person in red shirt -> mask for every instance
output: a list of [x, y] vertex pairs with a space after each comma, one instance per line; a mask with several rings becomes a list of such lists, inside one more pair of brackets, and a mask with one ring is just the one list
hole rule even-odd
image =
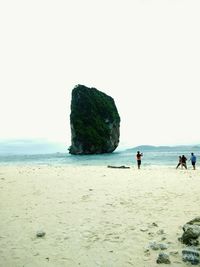
[[140, 169], [141, 163], [141, 159], [143, 155], [144, 154], [139, 152], [141, 151], [137, 151], [136, 157], [138, 169]]

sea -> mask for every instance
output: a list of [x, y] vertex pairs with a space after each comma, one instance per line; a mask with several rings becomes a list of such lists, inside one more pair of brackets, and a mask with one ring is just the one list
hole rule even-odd
[[121, 147], [117, 148], [114, 152], [110, 153], [90, 155], [72, 155], [68, 153], [68, 148], [61, 144], [50, 143], [41, 141], [39, 142], [34, 141], [14, 140], [16, 141], [6, 142], [7, 141], [0, 142], [0, 165], [28, 165], [26, 164], [35, 165], [59, 165], [100, 166], [106, 166], [110, 165], [115, 166], [136, 166], [136, 153], [138, 150], [143, 153], [142, 166], [176, 166], [178, 162], [178, 157], [181, 155], [185, 155], [189, 160], [192, 151], [197, 157], [197, 166], [198, 164], [198, 158], [200, 158], [200, 145], [180, 146], [155, 146], [143, 145], [129, 148]]

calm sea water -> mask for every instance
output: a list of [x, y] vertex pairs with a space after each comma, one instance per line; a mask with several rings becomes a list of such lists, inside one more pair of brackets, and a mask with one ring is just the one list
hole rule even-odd
[[[0, 164], [2, 165], [12, 164], [10, 165], [19, 164], [27, 164], [50, 165], [98, 165], [103, 166], [112, 165], [119, 166], [123, 165], [130, 166], [135, 166], [136, 162], [135, 157], [137, 149], [131, 149], [125, 150], [116, 151], [110, 154], [92, 155], [70, 155], [67, 150], [66, 153], [58, 153], [36, 154], [28, 154], [24, 153], [20, 154], [11, 153], [7, 154], [3, 153], [0, 153]], [[197, 165], [198, 163], [198, 158], [200, 158], [200, 147], [187, 147], [182, 148], [172, 148], [162, 149], [158, 148], [149, 150], [140, 150], [144, 155], [142, 161], [142, 165], [145, 166], [157, 165], [162, 166], [176, 166], [178, 160], [178, 156], [184, 154], [189, 160], [191, 152], [194, 152], [197, 157]]]

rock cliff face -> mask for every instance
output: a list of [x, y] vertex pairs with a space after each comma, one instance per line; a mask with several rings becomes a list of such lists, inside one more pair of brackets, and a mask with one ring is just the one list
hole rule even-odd
[[98, 90], [94, 88], [89, 88], [83, 85], [78, 85], [72, 90], [71, 111], [70, 117], [71, 131], [71, 146], [69, 149], [69, 153], [74, 154], [92, 154], [109, 153], [114, 151], [117, 147], [119, 143], [120, 129], [120, 118], [116, 107], [113, 98]]

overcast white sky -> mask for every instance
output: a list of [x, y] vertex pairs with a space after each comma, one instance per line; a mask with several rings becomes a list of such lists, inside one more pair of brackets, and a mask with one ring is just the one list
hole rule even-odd
[[83, 84], [90, 87], [95, 87], [113, 97], [117, 106], [121, 119], [121, 144], [135, 145], [146, 144], [162, 145], [169, 144], [183, 144], [200, 143], [199, 105], [200, 73], [200, 1], [196, 0], [145, 0], [54, 0], [15, 1], [7, 0], [0, 2], [0, 71], [1, 75], [0, 82], [1, 99], [0, 104], [0, 139], [15, 138], [42, 138], [64, 142], [70, 145], [70, 127], [69, 123], [71, 92], [76, 84]]

